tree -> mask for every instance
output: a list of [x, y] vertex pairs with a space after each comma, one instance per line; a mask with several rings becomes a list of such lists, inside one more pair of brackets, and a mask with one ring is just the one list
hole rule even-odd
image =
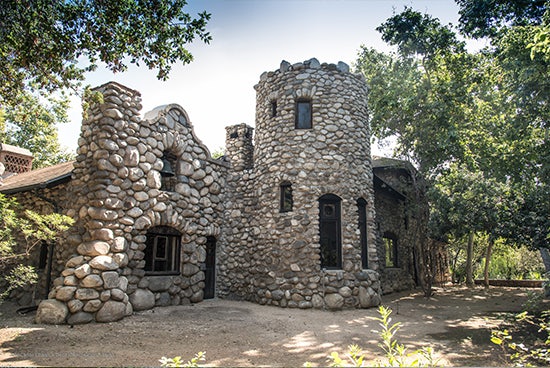
[[44, 95], [63, 88], [78, 88], [86, 72], [95, 70], [101, 62], [112, 72], [123, 72], [129, 63], [138, 65], [143, 62], [149, 69], [158, 69], [157, 78], [166, 80], [173, 64], [179, 61], [186, 64], [192, 61], [192, 56], [186, 47], [197, 37], [208, 44], [212, 37], [205, 29], [211, 14], [202, 11], [195, 19], [183, 10], [187, 3], [183, 0], [135, 0], [113, 1], [87, 0], [5, 0], [0, 3], [0, 78], [0, 103], [15, 106], [24, 91], [39, 91]]
[[20, 98], [20, 103], [15, 106], [6, 106], [0, 117], [0, 142], [10, 144], [30, 150], [34, 154], [33, 168], [49, 166], [70, 160], [72, 155], [63, 151], [58, 141], [57, 124], [67, 123], [67, 114], [68, 100], [52, 97], [47, 100], [42, 100], [28, 92], [23, 92]]
[[460, 17], [459, 21], [461, 30], [465, 35], [476, 38], [488, 37], [492, 38], [497, 37], [502, 30], [511, 27], [540, 24], [547, 7], [547, 0], [455, 0], [460, 8]]
[[[430, 192], [433, 214], [445, 220], [439, 223], [434, 236], [454, 234], [455, 238], [469, 238], [468, 247], [471, 255], [476, 233], [488, 233], [491, 245], [499, 235], [514, 239], [508, 230], [530, 225], [530, 231], [523, 232], [548, 240], [548, 198], [542, 198], [547, 186], [549, 153], [547, 126], [549, 93], [547, 67], [544, 60], [532, 60], [527, 46], [534, 35], [529, 28], [516, 27], [514, 32], [501, 32], [495, 47], [473, 54], [467, 53], [452, 34], [452, 27], [440, 25], [437, 20], [406, 8], [403, 13], [395, 15], [378, 28], [384, 40], [397, 47], [397, 54], [387, 55], [362, 47], [357, 63], [358, 69], [365, 74], [370, 86], [369, 102], [371, 122], [374, 134], [381, 138], [393, 136], [397, 142], [396, 153], [411, 159], [436, 189]], [[532, 217], [538, 220], [527, 223], [519, 214], [519, 209], [528, 207], [535, 212]], [[527, 203], [527, 199], [535, 196], [540, 202], [535, 207]], [[491, 246], [488, 246], [486, 270], [489, 266]], [[504, 203], [501, 193], [491, 188], [498, 188], [507, 194]], [[455, 196], [450, 203], [447, 196]]]
[[37, 279], [36, 271], [32, 265], [25, 264], [24, 259], [42, 242], [55, 241], [74, 221], [69, 217], [54, 213], [42, 215], [30, 210], [23, 211], [14, 198], [8, 198], [0, 193], [0, 276], [0, 285], [6, 288], [0, 292], [0, 298], [7, 296], [11, 290], [29, 283], [36, 283]]

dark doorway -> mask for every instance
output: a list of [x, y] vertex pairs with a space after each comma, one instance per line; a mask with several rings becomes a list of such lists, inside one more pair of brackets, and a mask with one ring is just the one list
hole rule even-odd
[[319, 198], [319, 223], [321, 268], [332, 269], [340, 269], [342, 263], [341, 240], [341, 200], [338, 196], [331, 194], [326, 194]]
[[206, 256], [204, 274], [205, 272], [205, 278], [204, 299], [211, 299], [215, 297], [215, 279], [216, 257], [216, 238], [211, 236], [207, 237], [206, 248]]

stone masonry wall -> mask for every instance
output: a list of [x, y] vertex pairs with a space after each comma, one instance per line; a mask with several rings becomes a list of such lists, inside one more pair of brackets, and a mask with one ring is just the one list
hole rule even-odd
[[[235, 179], [251, 195], [239, 210], [247, 224], [233, 229], [231, 243], [227, 252], [240, 252], [239, 256], [247, 265], [244, 278], [249, 282], [239, 282], [236, 293], [256, 302], [286, 307], [339, 309], [345, 307], [365, 307], [379, 304], [378, 260], [375, 246], [373, 182], [370, 160], [370, 147], [366, 103], [367, 87], [362, 77], [350, 73], [346, 64], [320, 64], [315, 58], [305, 62], [292, 65], [283, 61], [279, 70], [264, 73], [255, 87], [257, 92], [256, 113], [256, 131], [254, 151], [254, 169], [241, 171]], [[321, 270], [319, 250], [319, 197], [331, 193], [342, 198], [342, 240], [343, 264], [341, 270]], [[362, 197], [367, 203], [369, 270], [361, 269], [361, 252], [356, 201]], [[312, 104], [312, 129], [295, 129], [296, 101], [307, 98]], [[281, 212], [279, 206], [279, 187], [282, 182], [292, 183], [293, 211]]]
[[[66, 261], [60, 278], [56, 279], [49, 299], [41, 303], [37, 315], [37, 321], [47, 323], [84, 323], [92, 321], [107, 322], [119, 320], [137, 310], [149, 309], [156, 305], [180, 304], [202, 301], [205, 275], [201, 268], [206, 256], [205, 245], [209, 236], [219, 237], [222, 212], [223, 164], [212, 159], [207, 149], [194, 135], [191, 123], [183, 108], [175, 105], [162, 106], [140, 118], [139, 113], [141, 106], [139, 93], [115, 83], [109, 83], [96, 89], [104, 95], [104, 103], [92, 104], [83, 123], [69, 198], [73, 200], [67, 213], [75, 218], [76, 224], [68, 238], [74, 252]], [[182, 233], [180, 274], [167, 276], [146, 276], [144, 254], [147, 230], [158, 225], [169, 226]], [[161, 171], [163, 167], [163, 157], [167, 151], [175, 157], [176, 184], [173, 190], [161, 189]]]

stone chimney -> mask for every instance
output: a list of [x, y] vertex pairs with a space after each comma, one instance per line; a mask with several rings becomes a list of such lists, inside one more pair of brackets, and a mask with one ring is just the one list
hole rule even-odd
[[4, 167], [4, 172], [0, 173], [0, 177], [5, 178], [14, 174], [18, 174], [26, 172], [31, 171], [33, 158], [32, 154], [29, 150], [22, 148], [2, 143], [0, 143], [0, 162]]

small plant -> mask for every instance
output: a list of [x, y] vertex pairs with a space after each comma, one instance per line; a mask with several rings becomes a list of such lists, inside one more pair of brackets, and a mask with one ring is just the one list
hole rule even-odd
[[544, 366], [550, 366], [550, 311], [546, 311], [542, 313], [540, 318], [534, 317], [527, 312], [523, 312], [515, 316], [515, 320], [519, 323], [523, 323], [538, 327], [538, 333], [544, 333], [544, 340], [538, 339], [527, 344], [514, 342], [514, 338], [507, 329], [492, 331], [491, 342], [501, 347], [505, 353], [510, 355], [510, 360], [517, 366], [522, 366], [534, 364]]
[[199, 362], [206, 360], [205, 356], [205, 352], [199, 352], [189, 361], [187, 363], [183, 363], [181, 356], [177, 356], [173, 358], [162, 357], [159, 361], [161, 363], [161, 367], [180, 368], [192, 368], [199, 367]]
[[[425, 347], [409, 353], [403, 344], [399, 344], [395, 337], [401, 326], [400, 322], [392, 323], [391, 317], [392, 309], [380, 305], [379, 310], [380, 317], [375, 319], [379, 322], [381, 330], [377, 331], [382, 341], [379, 345], [384, 352], [385, 360], [378, 360], [377, 366], [404, 367], [432, 367], [437, 366], [438, 362], [431, 347]], [[362, 367], [365, 361], [365, 357], [358, 345], [350, 345], [348, 348], [347, 360], [340, 357], [338, 353], [332, 352], [329, 358], [332, 361], [330, 367]], [[305, 367], [311, 366], [308, 362]]]
[[543, 292], [530, 290], [527, 293], [527, 299], [522, 305], [522, 310], [530, 314], [535, 315], [539, 315], [543, 312], [544, 308], [543, 304], [544, 294]]

